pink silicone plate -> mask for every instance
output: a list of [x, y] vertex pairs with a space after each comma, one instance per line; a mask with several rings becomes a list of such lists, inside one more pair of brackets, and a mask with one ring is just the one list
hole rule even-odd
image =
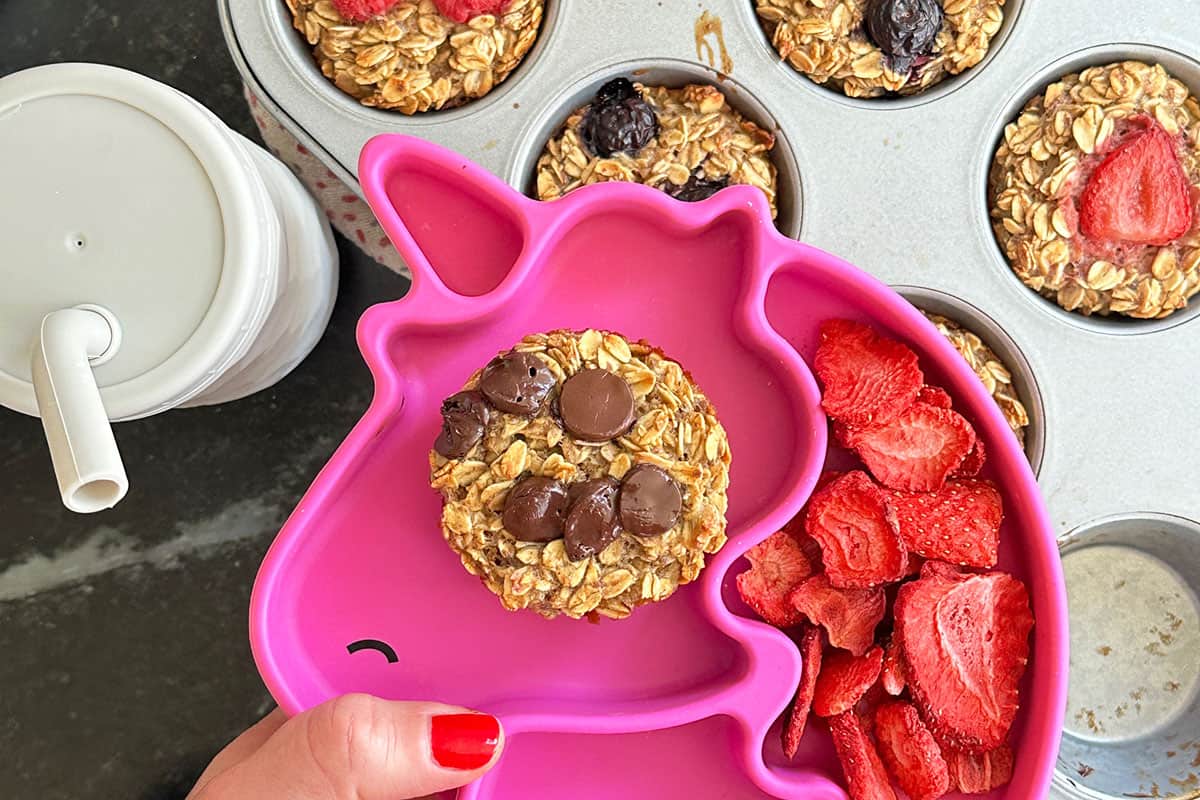
[[[391, 698], [441, 700], [486, 710], [501, 717], [510, 738], [505, 758], [485, 779], [461, 791], [462, 800], [771, 798], [844, 800], [840, 770], [825, 731], [814, 725], [795, 764], [783, 762], [775, 721], [790, 701], [801, 668], [797, 650], [784, 634], [756, 620], [738, 599], [732, 579], [745, 565], [741, 555], [800, 511], [825, 461], [827, 437], [817, 386], [807, 367], [820, 321], [833, 315], [867, 321], [916, 348], [929, 375], [948, 389], [989, 445], [989, 475], [1003, 487], [1008, 512], [1000, 565], [1027, 581], [1038, 625], [1014, 740], [1017, 744], [1016, 776], [996, 797], [1027, 800], [1047, 792], [1065, 703], [1066, 603], [1054, 538], [1029, 467], [988, 394], [951, 346], [901, 297], [843, 261], [777, 234], [761, 193], [746, 187], [729, 188], [701, 204], [682, 204], [643, 186], [611, 183], [584, 189], [549, 205], [530, 201], [464, 158], [421, 140], [389, 134], [366, 144], [359, 173], [368, 200], [415, 276], [408, 297], [369, 309], [359, 325], [359, 345], [377, 381], [374, 402], [290, 517], [263, 563], [252, 598], [251, 633], [254, 655], [269, 689], [290, 714], [346, 692], [363, 691]], [[440, 498], [427, 486], [427, 455], [440, 424], [439, 405], [474, 369], [527, 333], [562, 328], [609, 328], [659, 345], [689, 369], [717, 407], [731, 439], [730, 540], [695, 584], [621, 622], [546, 621], [531, 613], [510, 613], [463, 568], [439, 535]], [[347, 652], [349, 643], [377, 639], [384, 647]]]

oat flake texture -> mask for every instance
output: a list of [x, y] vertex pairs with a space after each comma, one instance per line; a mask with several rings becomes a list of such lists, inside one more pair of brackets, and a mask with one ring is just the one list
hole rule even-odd
[[[731, 454], [727, 437], [710, 404], [680, 365], [645, 343], [633, 343], [616, 334], [590, 330], [579, 333], [562, 331], [526, 336], [513, 349], [538, 355], [554, 374], [559, 384], [582, 369], [600, 367], [621, 375], [634, 392], [636, 422], [628, 434], [601, 444], [585, 444], [566, 435], [547, 404], [532, 418], [494, 411], [482, 441], [462, 458], [449, 460], [431, 450], [431, 486], [443, 495], [442, 533], [469, 573], [478, 576], [508, 610], [530, 609], [546, 617], [600, 615], [617, 619], [627, 617], [636, 606], [665, 599], [681, 585], [696, 579], [705, 565], [705, 555], [715, 553], [725, 544], [728, 474]], [[636, 463], [654, 464], [667, 471], [683, 490], [682, 514], [675, 526], [659, 537], [644, 538], [625, 532], [597, 555], [574, 562], [568, 559], [562, 538], [545, 544], [518, 541], [502, 527], [502, 514], [508, 492], [519, 479], [530, 475], [551, 477], [568, 484], [605, 476], [621, 479]], [[478, 371], [464, 384], [465, 389], [478, 388]]]

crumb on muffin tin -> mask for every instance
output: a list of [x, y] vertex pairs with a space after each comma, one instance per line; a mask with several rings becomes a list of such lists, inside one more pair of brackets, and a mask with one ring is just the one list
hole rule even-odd
[[360, 23], [344, 20], [330, 0], [286, 0], [295, 28], [305, 36], [322, 73], [340, 89], [364, 105], [409, 114], [455, 107], [484, 96], [508, 77], [536, 42], [543, 16], [544, 0], [514, 0], [502, 16], [485, 14], [461, 24], [442, 16], [433, 0], [401, 0], [382, 16]]
[[777, 171], [769, 156], [775, 145], [775, 135], [749, 120], [727, 103], [724, 93], [708, 84], [693, 84], [677, 88], [633, 84], [658, 117], [659, 131], [650, 143], [633, 153], [620, 152], [604, 158], [589, 151], [580, 134], [580, 127], [591, 104], [583, 106], [569, 116], [560, 132], [548, 141], [536, 165], [536, 193], [540, 200], [552, 200], [584, 185], [609, 181], [637, 182], [666, 191], [687, 184], [692, 177], [755, 186], [765, 193], [774, 219], [777, 214]]
[[[597, 614], [616, 619], [627, 617], [636, 606], [665, 599], [681, 585], [696, 579], [705, 565], [705, 555], [715, 553], [725, 544], [729, 453], [728, 438], [711, 405], [681, 366], [653, 347], [609, 332], [590, 330], [582, 332], [560, 331], [526, 336], [510, 352], [534, 354], [555, 376], [556, 385], [533, 417], [492, 410], [481, 438], [462, 458], [447, 458], [435, 450], [430, 452], [431, 486], [443, 495], [442, 532], [470, 574], [477, 575], [509, 610], [528, 608], [550, 618], [561, 614], [576, 618]], [[607, 476], [619, 480], [643, 463], [664, 469], [681, 489], [683, 507], [678, 521], [660, 536], [638, 536], [626, 531], [595, 555], [572, 561], [562, 537], [544, 543], [519, 540], [504, 527], [503, 518], [509, 493], [522, 478], [541, 475], [568, 485]], [[634, 398], [633, 426], [625, 434], [601, 443], [582, 442], [567, 432], [553, 410], [557, 394], [566, 379], [590, 367], [614, 372], [628, 383]], [[479, 388], [482, 368], [464, 384], [465, 391]]]
[[1186, 306], [1189, 299], [1200, 291], [1200, 214], [1194, 214], [1191, 230], [1165, 246], [1128, 245], [1104, 259], [1089, 251], [1078, 228], [1077, 203], [1089, 176], [1130, 118], [1146, 114], [1177, 140], [1181, 164], [1192, 189], [1194, 205], [1200, 197], [1200, 104], [1181, 81], [1169, 75], [1161, 65], [1127, 61], [1093, 67], [1062, 77], [1028, 102], [1018, 117], [1007, 125], [989, 174], [989, 205], [995, 235], [1014, 272], [1025, 284], [1070, 312], [1105, 315], [1112, 313], [1147, 319], [1163, 318]]

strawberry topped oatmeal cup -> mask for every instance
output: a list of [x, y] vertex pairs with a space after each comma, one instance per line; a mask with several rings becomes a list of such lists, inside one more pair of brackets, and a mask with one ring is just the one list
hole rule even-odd
[[1200, 105], [1185, 85], [1157, 65], [1129, 61], [1090, 68], [1061, 78], [1027, 104], [1018, 119], [1008, 124], [991, 169], [989, 183], [990, 212], [996, 237], [1014, 271], [1024, 283], [1067, 310], [1089, 315], [1117, 314], [1146, 319], [1163, 318], [1183, 308], [1200, 288]]
[[741, 599], [764, 621], [793, 632], [803, 659], [793, 706], [785, 713], [781, 732], [784, 756], [795, 758], [814, 714], [827, 722], [852, 800], [895, 800], [894, 784], [912, 799], [933, 800], [949, 793], [983, 794], [1009, 783], [1015, 766], [1009, 736], [1019, 708], [1019, 686], [1029, 659], [1033, 618], [1028, 590], [1019, 578], [997, 568], [1004, 506], [998, 487], [980, 475], [987, 458], [971, 423], [954, 409], [953, 398], [941, 387], [927, 384], [916, 353], [857, 321], [825, 320], [813, 366], [822, 387], [822, 407], [833, 423], [836, 440], [859, 462], [858, 468], [823, 473], [806, 508], [784, 528], [745, 553], [751, 567], [735, 578]]
[[457, 107], [487, 94], [511, 74], [535, 43], [542, 21], [545, 0], [286, 0], [295, 28], [304, 35], [323, 74], [341, 90], [366, 106], [394, 110], [407, 114]]

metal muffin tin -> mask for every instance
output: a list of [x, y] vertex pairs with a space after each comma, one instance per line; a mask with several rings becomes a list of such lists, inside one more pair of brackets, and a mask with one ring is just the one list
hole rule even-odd
[[[1073, 614], [1071, 700], [1052, 798], [1099, 800], [1129, 797], [1200, 798], [1200, 487], [1195, 473], [1200, 466], [1200, 298], [1164, 321], [1090, 318], [1062, 310], [1022, 285], [1004, 262], [987, 220], [986, 173], [1004, 126], [1024, 102], [1061, 74], [1129, 57], [1158, 62], [1200, 94], [1200, 53], [1195, 0], [1009, 3], [1009, 15], [984, 64], [913, 99], [854, 101], [813, 84], [779, 61], [757, 21], [750, 0], [711, 0], [704, 4], [618, 0], [604, 4], [548, 0], [542, 36], [521, 67], [489, 96], [458, 109], [412, 117], [362, 107], [321, 76], [281, 0], [223, 0], [221, 10], [231, 51], [244, 76], [280, 121], [352, 187], [361, 145], [378, 133], [403, 131], [451, 147], [528, 192], [544, 139], [609, 76], [631, 73], [648, 83], [710, 82], [723, 88], [735, 108], [778, 134], [780, 230], [836, 253], [898, 287], [913, 302], [966, 324], [1007, 360], [1032, 418], [1028, 452], [1060, 532]], [[702, 61], [695, 31], [702, 11], [720, 21], [732, 69], [724, 76]], [[1143, 648], [1145, 658], [1120, 655], [1132, 647]], [[1145, 637], [1161, 635], [1159, 651]]]

